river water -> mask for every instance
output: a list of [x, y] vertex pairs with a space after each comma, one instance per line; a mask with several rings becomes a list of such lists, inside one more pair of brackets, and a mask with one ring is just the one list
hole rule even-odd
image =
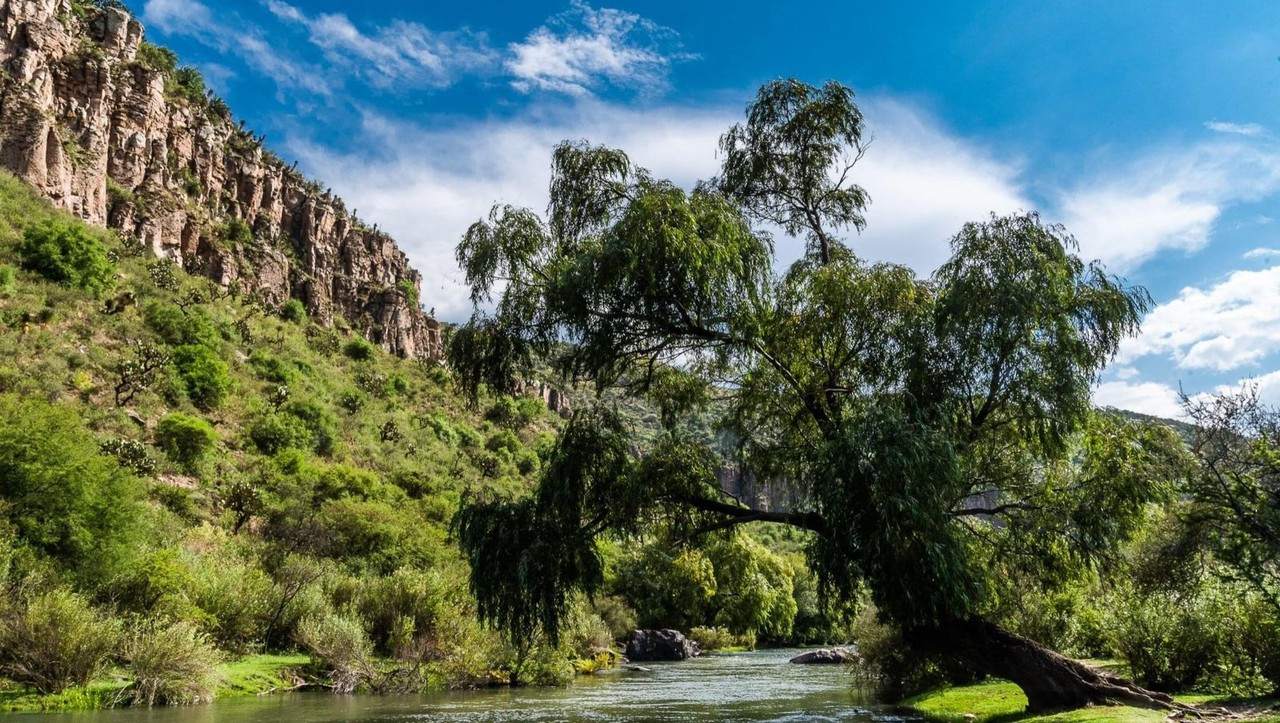
[[467, 723], [627, 721], [697, 723], [713, 721], [904, 721], [912, 719], [888, 708], [864, 703], [855, 692], [849, 666], [793, 665], [787, 662], [797, 651], [771, 650], [725, 655], [712, 655], [677, 663], [645, 663], [646, 671], [621, 670], [593, 676], [582, 676], [566, 688], [528, 688], [442, 693], [413, 696], [339, 696], [323, 693], [297, 693], [221, 702], [206, 706], [4, 717], [8, 720], [38, 720], [45, 723], [269, 723], [286, 720], [307, 723], [354, 721], [362, 723]]

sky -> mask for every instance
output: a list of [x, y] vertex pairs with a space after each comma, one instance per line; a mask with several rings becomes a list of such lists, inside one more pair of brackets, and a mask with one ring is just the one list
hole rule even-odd
[[[585, 139], [618, 147], [656, 175], [687, 186], [717, 173], [716, 138], [738, 120], [760, 83], [785, 76], [815, 84], [834, 79], [853, 88], [874, 140], [853, 177], [872, 197], [866, 230], [845, 240], [863, 258], [907, 264], [926, 277], [949, 255], [949, 240], [966, 221], [1033, 209], [1076, 236], [1082, 256], [1149, 290], [1157, 305], [1098, 382], [1096, 403], [1167, 417], [1180, 416], [1179, 392], [1192, 396], [1254, 385], [1267, 402], [1280, 405], [1280, 8], [1274, 0], [1185, 1], [1165, 0], [806, 2], [637, 0], [409, 3], [386, 0], [134, 0], [151, 40], [174, 48], [273, 149], [346, 199], [364, 220], [391, 232], [423, 275], [423, 303], [446, 321], [464, 321], [471, 309], [452, 252], [463, 231], [496, 203], [545, 208], [551, 148], [564, 139]], [[782, 238], [777, 246], [783, 263], [798, 255], [802, 244]]]

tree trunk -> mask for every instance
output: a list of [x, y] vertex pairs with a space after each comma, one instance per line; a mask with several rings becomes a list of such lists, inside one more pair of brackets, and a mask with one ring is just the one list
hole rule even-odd
[[1164, 694], [1146, 690], [1127, 681], [1106, 674], [1080, 662], [1069, 659], [1040, 644], [1007, 631], [985, 620], [975, 619], [955, 620], [940, 626], [913, 630], [908, 635], [908, 642], [925, 652], [953, 659], [985, 674], [1011, 681], [1022, 689], [1028, 700], [1028, 713], [1075, 709], [1091, 705], [1120, 704], [1152, 709], [1194, 711]]

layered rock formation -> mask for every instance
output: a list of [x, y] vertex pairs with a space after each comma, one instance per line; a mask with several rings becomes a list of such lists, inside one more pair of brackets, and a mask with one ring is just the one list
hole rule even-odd
[[371, 340], [404, 357], [440, 358], [440, 327], [418, 308], [420, 277], [390, 237], [364, 225], [339, 200], [264, 149], [259, 139], [235, 123], [225, 105], [183, 85], [157, 48], [144, 42], [142, 26], [123, 9], [81, 0], [0, 0], [0, 164], [31, 184], [58, 205], [89, 221], [135, 235], [156, 252], [224, 285], [236, 283], [268, 304], [279, 304], [291, 297], [300, 299], [317, 322], [328, 325], [340, 317]]

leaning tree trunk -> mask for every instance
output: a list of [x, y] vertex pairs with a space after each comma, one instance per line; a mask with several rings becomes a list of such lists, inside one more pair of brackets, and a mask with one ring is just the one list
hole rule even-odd
[[963, 663], [982, 673], [1008, 680], [1019, 686], [1028, 698], [1028, 712], [1039, 712], [1074, 709], [1091, 705], [1120, 704], [1152, 709], [1193, 711], [1164, 694], [1146, 690], [1130, 682], [1106, 674], [1080, 662], [1067, 658], [1040, 644], [1007, 631], [988, 621], [976, 618], [949, 622], [941, 626], [913, 630], [908, 635], [908, 641], [923, 651]]

